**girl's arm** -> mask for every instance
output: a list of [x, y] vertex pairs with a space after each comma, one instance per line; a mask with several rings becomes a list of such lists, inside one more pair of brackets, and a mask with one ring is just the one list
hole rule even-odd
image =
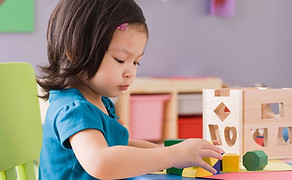
[[150, 142], [142, 140], [131, 139], [130, 137], [129, 142], [129, 146], [143, 148], [151, 148], [162, 147], [157, 144]]
[[118, 179], [136, 176], [173, 167], [181, 168], [193, 166], [200, 166], [211, 172], [215, 173], [216, 170], [203, 161], [201, 157], [214, 157], [212, 158], [222, 159], [222, 150], [206, 141], [201, 139], [190, 139], [169, 147], [147, 148], [140, 148], [128, 146], [118, 146], [108, 147], [103, 135], [100, 131], [92, 129], [88, 129], [79, 132], [69, 138], [73, 150], [78, 160], [84, 169], [92, 176], [101, 179]]

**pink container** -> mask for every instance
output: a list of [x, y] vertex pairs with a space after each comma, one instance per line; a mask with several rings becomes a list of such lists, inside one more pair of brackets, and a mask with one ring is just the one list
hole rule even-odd
[[165, 101], [170, 100], [170, 95], [131, 95], [130, 100], [130, 137], [135, 139], [139, 139], [151, 141], [156, 141], [161, 140], [163, 127], [162, 126], [163, 122], [164, 108]]

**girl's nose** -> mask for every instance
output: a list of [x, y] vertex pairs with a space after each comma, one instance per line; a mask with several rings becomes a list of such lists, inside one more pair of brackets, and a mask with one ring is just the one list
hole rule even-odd
[[136, 67], [130, 66], [132, 67], [128, 67], [123, 73], [123, 77], [126, 78], [133, 78], [136, 74]]

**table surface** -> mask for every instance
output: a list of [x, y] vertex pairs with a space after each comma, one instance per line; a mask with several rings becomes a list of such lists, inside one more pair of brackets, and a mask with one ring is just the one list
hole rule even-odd
[[130, 180], [183, 180], [200, 179], [207, 179], [205, 178], [185, 178], [180, 176], [168, 174], [150, 174], [146, 175], [136, 177], [127, 179]]
[[[215, 175], [209, 178], [185, 178], [180, 176], [168, 174], [149, 174], [132, 178], [127, 179], [129, 180], [182, 180], [201, 179], [234, 179], [239, 180], [252, 179], [263, 180], [267, 180], [272, 179], [270, 180], [279, 179], [292, 179], [292, 171], [267, 171], [263, 172], [243, 172], [225, 173], [221, 173], [217, 175]], [[288, 164], [292, 166], [292, 162], [290, 162], [286, 164]]]
[[221, 174], [216, 175], [209, 178], [185, 178], [180, 176], [167, 174], [150, 174], [127, 179], [130, 180], [182, 180], [201, 179], [214, 179], [218, 180], [222, 179], [226, 180], [226, 179], [230, 180], [234, 179], [239, 180], [253, 179], [262, 180], [267, 180], [282, 179], [292, 179], [292, 171], [270, 171], [268, 172], [240, 172]]

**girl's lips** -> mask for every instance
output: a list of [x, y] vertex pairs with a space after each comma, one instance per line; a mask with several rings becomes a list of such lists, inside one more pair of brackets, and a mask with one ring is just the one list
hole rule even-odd
[[126, 91], [127, 90], [129, 86], [127, 85], [123, 85], [125, 86], [119, 86], [119, 87], [122, 91]]

